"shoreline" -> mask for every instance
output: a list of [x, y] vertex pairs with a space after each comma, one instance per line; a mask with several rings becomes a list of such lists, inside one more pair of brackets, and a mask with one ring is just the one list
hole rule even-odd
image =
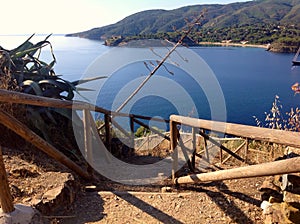
[[252, 44], [248, 44], [234, 43], [230, 43], [214, 42], [199, 42], [198, 45], [202, 46], [209, 45], [222, 46], [226, 47], [230, 46], [235, 47], [247, 47], [260, 48], [267, 49], [265, 50], [269, 49], [269, 47], [266, 43], [266, 45]]

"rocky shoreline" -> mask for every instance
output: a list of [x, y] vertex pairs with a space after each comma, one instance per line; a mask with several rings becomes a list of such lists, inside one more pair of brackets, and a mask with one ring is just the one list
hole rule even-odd
[[[279, 42], [275, 42], [271, 44], [253, 44], [243, 43], [223, 42], [200, 42], [198, 43], [185, 43], [189, 46], [214, 46], [235, 47], [247, 47], [262, 48], [266, 50], [267, 51], [278, 53], [296, 53], [299, 47], [298, 45], [294, 45], [281, 43]], [[107, 46], [123, 46], [127, 44], [132, 39], [121, 36], [116, 36], [105, 40], [104, 45]]]

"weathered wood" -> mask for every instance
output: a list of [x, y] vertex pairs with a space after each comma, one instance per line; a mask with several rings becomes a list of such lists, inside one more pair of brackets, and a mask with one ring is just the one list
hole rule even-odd
[[237, 179], [257, 177], [269, 176], [300, 172], [300, 157], [299, 157], [278, 161], [260, 164], [230, 169], [226, 170], [222, 170], [208, 173], [196, 174], [180, 177], [174, 180], [174, 184], [184, 184], [202, 182], [219, 181], [224, 180]]
[[106, 144], [108, 148], [108, 149], [111, 153], [111, 139], [110, 126], [110, 122], [109, 115], [107, 114], [104, 115], [105, 129], [105, 136]]
[[204, 144], [205, 156], [208, 163], [210, 163], [209, 155], [208, 148], [207, 140], [205, 137], [203, 138]]
[[0, 202], [2, 210], [5, 213], [9, 213], [13, 211], [14, 211], [13, 199], [11, 195], [11, 193], [9, 187], [7, 176], [4, 163], [3, 161], [2, 150], [0, 146]]
[[295, 132], [265, 128], [251, 126], [238, 124], [229, 123], [214, 121], [205, 120], [186, 117], [175, 115], [171, 115], [170, 118], [172, 121], [193, 127], [197, 127], [222, 133], [225, 133], [233, 135], [247, 138], [257, 140], [276, 143], [288, 146], [296, 147], [300, 148], [300, 132]]
[[[243, 147], [246, 143], [246, 141], [242, 143], [238, 148], [233, 151], [233, 153], [237, 154], [236, 153], [242, 148], [243, 148]], [[226, 163], [232, 156], [230, 154], [227, 158], [222, 161], [222, 163]]]
[[192, 130], [192, 146], [193, 152], [191, 160], [192, 167], [192, 171], [194, 172], [196, 167], [196, 150], [197, 140], [196, 135], [197, 131], [195, 127], [193, 127]]
[[170, 121], [170, 145], [172, 153], [172, 180], [175, 180], [176, 174], [176, 172], [178, 168], [178, 151], [176, 147], [178, 143], [177, 142], [179, 136], [178, 135], [179, 132], [177, 128], [177, 124], [174, 122]]
[[84, 155], [86, 160], [88, 161], [91, 166], [93, 166], [93, 162], [92, 147], [92, 137], [91, 122], [90, 118], [91, 116], [90, 111], [85, 109], [84, 111], [83, 109], [83, 119], [84, 135], [84, 139], [85, 155]]
[[213, 138], [209, 136], [203, 132], [199, 132], [199, 134], [205, 138], [205, 139], [210, 141], [211, 142], [215, 145], [219, 147], [219, 148], [223, 150], [235, 158], [243, 162], [244, 162], [244, 159], [239, 156], [238, 155], [234, 153], [223, 145], [217, 141]]
[[[0, 102], [23, 104], [37, 106], [46, 107], [59, 108], [63, 108], [77, 110], [86, 110], [93, 111], [105, 114], [110, 116], [114, 116], [129, 117], [131, 116], [138, 119], [151, 120], [155, 121], [168, 123], [170, 121], [164, 119], [139, 115], [135, 115], [131, 114], [110, 111], [105, 109], [85, 102], [79, 101], [69, 101], [38, 96], [33, 95], [14, 91], [10, 91], [2, 89], [0, 89]], [[101, 127], [100, 129], [105, 126]]]
[[248, 156], [249, 144], [249, 140], [250, 139], [246, 138], [245, 152], [245, 164], [249, 163], [248, 162]]
[[91, 104], [79, 101], [70, 101], [51, 98], [38, 96], [12, 91], [11, 91], [0, 89], [0, 102], [14, 103], [18, 104], [22, 104], [38, 106], [44, 107], [61, 108], [71, 109], [78, 110], [82, 110], [86, 109], [92, 111], [96, 111], [102, 113], [109, 113], [109, 111], [99, 107], [97, 107]]
[[134, 144], [134, 136], [135, 138], [134, 131], [134, 119], [132, 115], [129, 117], [130, 121], [130, 132], [131, 130], [130, 134], [131, 136], [130, 141], [131, 139], [130, 144], [130, 148], [134, 149], [135, 145]]
[[0, 123], [2, 124], [13, 131], [17, 134], [19, 135], [27, 141], [34, 145], [41, 150], [56, 160], [72, 170], [82, 177], [86, 179], [90, 179], [90, 175], [75, 163], [62, 153], [35, 133], [32, 131], [25, 125], [12, 116], [8, 114], [2, 110], [0, 110]]

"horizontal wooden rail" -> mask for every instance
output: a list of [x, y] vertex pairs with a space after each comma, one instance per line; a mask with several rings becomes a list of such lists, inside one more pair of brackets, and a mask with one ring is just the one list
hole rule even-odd
[[259, 140], [267, 142], [275, 143], [300, 148], [300, 132], [295, 132], [258, 127], [246, 125], [229, 123], [199, 119], [186, 117], [175, 115], [171, 115], [170, 120], [175, 123], [208, 130], [237, 136], [255, 140]]
[[77, 110], [86, 110], [93, 111], [105, 114], [112, 116], [129, 117], [133, 117], [138, 119], [149, 120], [168, 123], [169, 120], [159, 118], [143, 116], [141, 115], [130, 114], [118, 112], [111, 111], [86, 102], [80, 101], [69, 101], [51, 98], [38, 96], [33, 95], [14, 91], [10, 91], [2, 89], [0, 89], [0, 102], [3, 102], [17, 104], [22, 104], [36, 106], [56, 108], [61, 108]]
[[300, 172], [300, 156], [295, 158], [287, 159], [285, 160], [266, 163], [261, 164], [242, 167], [225, 170], [216, 171], [207, 173], [197, 174], [175, 178], [175, 184], [184, 184], [202, 182], [219, 181], [223, 180], [238, 179], [256, 177], [268, 176], [285, 174], [292, 173]]

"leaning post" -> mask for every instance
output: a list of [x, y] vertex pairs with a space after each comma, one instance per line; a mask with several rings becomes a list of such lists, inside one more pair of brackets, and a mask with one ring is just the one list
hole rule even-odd
[[2, 209], [3, 212], [6, 213], [10, 213], [15, 210], [13, 203], [13, 201], [12, 196], [10, 191], [7, 177], [5, 167], [3, 160], [1, 145], [0, 147], [0, 202]]

